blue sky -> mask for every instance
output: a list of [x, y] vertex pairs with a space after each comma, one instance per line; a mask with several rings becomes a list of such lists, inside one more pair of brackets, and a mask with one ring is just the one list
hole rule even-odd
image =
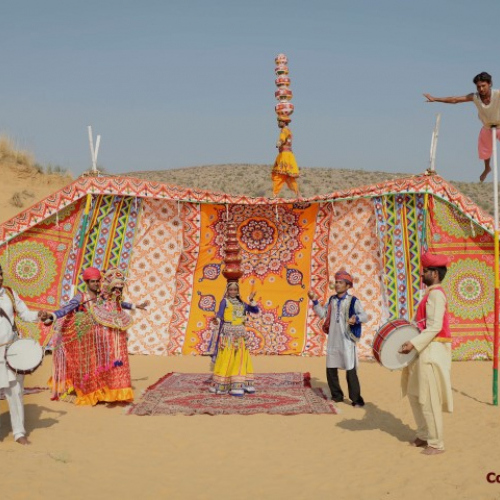
[[0, 132], [9, 135], [19, 147], [33, 151], [38, 162], [65, 165], [77, 176], [91, 165], [86, 125], [102, 136], [98, 161], [111, 173], [174, 168], [217, 163], [273, 163], [278, 132], [274, 110], [274, 57], [283, 51], [288, 57], [295, 112], [293, 116], [294, 150], [299, 165], [418, 173], [428, 167], [431, 135], [437, 112], [442, 113], [437, 159], [438, 172], [449, 180], [476, 181], [483, 168], [477, 157], [477, 135], [481, 126], [473, 103], [450, 105], [424, 103], [423, 91], [439, 96], [461, 95], [474, 91], [473, 75], [485, 70], [500, 79], [500, 62], [494, 40], [499, 28], [500, 3], [496, 0], [461, 1], [331, 0], [161, 0], [88, 0], [81, 2], [66, 0], [20, 0], [3, 4], [0, 19], [0, 47], [2, 58]]

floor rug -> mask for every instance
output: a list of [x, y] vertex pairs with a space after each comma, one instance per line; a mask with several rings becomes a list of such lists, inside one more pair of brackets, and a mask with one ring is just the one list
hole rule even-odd
[[147, 389], [141, 399], [129, 408], [127, 415], [194, 415], [198, 414], [219, 415], [236, 415], [268, 414], [287, 415], [310, 414], [336, 414], [337, 411], [332, 401], [327, 400], [322, 391], [311, 387], [309, 374], [293, 372], [285, 373], [265, 373], [255, 374], [255, 394], [238, 397], [211, 394], [208, 390], [210, 383], [210, 375], [206, 374], [180, 373], [174, 372], [166, 375], [153, 385]]

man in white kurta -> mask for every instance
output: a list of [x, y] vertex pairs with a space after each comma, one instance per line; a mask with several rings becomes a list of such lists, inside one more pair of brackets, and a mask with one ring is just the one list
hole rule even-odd
[[408, 396], [417, 426], [416, 438], [411, 445], [418, 447], [425, 447], [424, 454], [433, 455], [444, 451], [442, 411], [453, 412], [453, 401], [451, 385], [451, 336], [446, 337], [444, 331], [449, 330], [447, 316], [447, 299], [440, 285], [441, 281], [439, 267], [446, 269], [447, 257], [426, 254], [422, 257], [423, 275], [423, 281], [427, 285], [425, 309], [425, 328], [413, 339], [403, 344], [400, 352], [407, 353], [414, 349], [419, 353], [413, 362], [403, 370], [401, 384], [403, 397]]
[[9, 406], [12, 429], [15, 441], [21, 444], [28, 444], [24, 423], [23, 390], [23, 375], [16, 375], [16, 373], [9, 369], [5, 361], [5, 351], [9, 344], [14, 340], [16, 336], [13, 329], [15, 313], [24, 321], [31, 322], [35, 322], [39, 319], [43, 319], [47, 317], [47, 313], [33, 311], [29, 310], [25, 303], [21, 300], [15, 291], [8, 292], [3, 285], [3, 271], [0, 265], [0, 380], [0, 389], [4, 394], [7, 400]]
[[[353, 296], [346, 292], [353, 286], [353, 280], [351, 275], [344, 271], [340, 271], [335, 274], [335, 289], [337, 293], [328, 300], [331, 305], [330, 322], [328, 330], [326, 367], [328, 383], [333, 401], [340, 402], [344, 400], [344, 395], [339, 382], [338, 369], [345, 370], [351, 404], [356, 407], [361, 407], [365, 404], [362, 396], [357, 372], [358, 360], [356, 340], [350, 335], [349, 326], [366, 322], [368, 318], [359, 300], [355, 300], [354, 307], [354, 314], [350, 317], [349, 310]], [[319, 317], [325, 318], [329, 308], [321, 305], [314, 294], [310, 291], [309, 296], [313, 302], [314, 310]]]

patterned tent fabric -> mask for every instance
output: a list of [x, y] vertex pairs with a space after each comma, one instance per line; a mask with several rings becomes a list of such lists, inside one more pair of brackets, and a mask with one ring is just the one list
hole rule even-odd
[[[0, 249], [1, 261], [5, 276], [5, 283], [17, 291], [29, 308], [55, 310], [59, 304], [62, 296], [69, 301], [71, 289], [64, 281], [63, 276], [68, 272], [72, 274], [72, 265], [69, 258], [76, 252], [78, 236], [77, 231], [82, 212], [82, 202], [78, 201], [44, 220], [9, 243], [3, 245]], [[44, 328], [41, 332], [39, 325], [15, 320], [22, 333], [43, 340], [48, 333], [48, 329]]]
[[[240, 281], [244, 301], [254, 289], [261, 313], [250, 318], [247, 325], [251, 352], [259, 354], [323, 355], [326, 339], [306, 294], [310, 288], [324, 301], [330, 296], [333, 274], [340, 268], [346, 268], [355, 278], [353, 293], [361, 300], [371, 320], [364, 326], [360, 349], [361, 357], [370, 358], [372, 339], [379, 327], [389, 318], [411, 317], [420, 296], [420, 253], [424, 248], [453, 257], [445, 284], [449, 295], [455, 359], [490, 358], [493, 321], [493, 258], [492, 219], [440, 177], [423, 175], [301, 200], [251, 198], [182, 188], [130, 178], [82, 178], [0, 226], [0, 260], [6, 271], [7, 280], [31, 306], [55, 310], [83, 286], [80, 272], [87, 266], [120, 268], [127, 276], [126, 300], [135, 303], [150, 300], [148, 312], [134, 311], [135, 325], [129, 330], [129, 352], [134, 353], [168, 355], [205, 353], [212, 331], [210, 322], [224, 293], [225, 281], [222, 275], [226, 216], [236, 223], [244, 274]], [[41, 335], [36, 326], [30, 326], [32, 335]]]
[[387, 310], [387, 318], [402, 318], [409, 319], [413, 318], [420, 294], [420, 257], [422, 249], [421, 245], [424, 217], [424, 202], [423, 195], [404, 194], [373, 198], [377, 219], [378, 240], [380, 247], [383, 263], [383, 274], [385, 306]]
[[182, 228], [182, 220], [176, 203], [156, 200], [144, 200], [140, 221], [135, 239], [133, 255], [129, 265], [126, 298], [133, 303], [140, 303], [148, 299], [150, 313], [134, 312], [135, 325], [129, 331], [129, 349], [131, 353], [148, 354], [156, 354], [175, 353], [179, 351], [181, 343], [169, 329], [173, 314], [175, 297], [177, 290], [175, 278], [183, 246]]
[[[238, 228], [238, 240], [241, 250], [243, 276], [240, 280], [241, 298], [247, 302], [250, 291], [257, 291], [256, 297], [261, 313], [246, 322], [251, 352], [262, 354], [300, 354], [304, 347], [304, 327], [307, 315], [308, 303], [306, 292], [307, 285], [310, 281], [310, 271], [309, 267], [317, 205], [305, 204], [280, 205], [276, 210], [269, 206], [249, 206], [235, 205], [230, 207], [227, 212]], [[227, 283], [221, 273], [222, 268], [226, 208], [214, 205], [203, 205], [201, 209], [201, 237], [199, 243], [199, 252], [190, 293], [191, 299], [190, 312], [182, 354], [203, 353], [207, 350], [212, 328], [210, 321], [217, 309]]]
[[460, 360], [493, 358], [492, 346], [494, 315], [494, 249], [493, 238], [482, 228], [470, 222], [453, 206], [438, 200], [431, 200], [430, 215], [431, 236], [429, 243], [430, 250], [436, 254], [445, 254], [451, 257], [451, 263], [443, 286], [448, 296], [451, 319], [450, 323], [453, 339], [453, 359]]

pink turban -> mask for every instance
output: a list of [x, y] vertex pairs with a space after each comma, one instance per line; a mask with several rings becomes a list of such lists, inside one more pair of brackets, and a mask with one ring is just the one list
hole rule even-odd
[[447, 256], [443, 255], [435, 255], [428, 252], [421, 256], [421, 263], [423, 268], [436, 267], [447, 267], [449, 261]]
[[352, 287], [353, 283], [353, 279], [352, 277], [347, 271], [343, 270], [339, 270], [339, 271], [335, 273], [335, 280], [341, 280], [345, 281], [351, 285]]
[[83, 273], [83, 279], [84, 281], [95, 280], [101, 279], [101, 275], [100, 270], [94, 267], [90, 267], [86, 269], [85, 269]]

